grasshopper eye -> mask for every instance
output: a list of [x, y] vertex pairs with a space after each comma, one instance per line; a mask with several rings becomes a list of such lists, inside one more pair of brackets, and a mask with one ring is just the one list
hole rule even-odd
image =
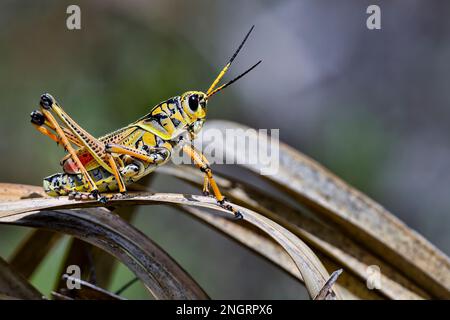
[[189, 107], [193, 112], [197, 111], [199, 104], [199, 102], [198, 95], [194, 94], [195, 95], [191, 95], [188, 99], [188, 103]]

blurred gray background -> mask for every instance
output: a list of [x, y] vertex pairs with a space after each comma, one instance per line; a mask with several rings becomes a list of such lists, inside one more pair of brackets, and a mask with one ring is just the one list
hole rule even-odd
[[[252, 24], [257, 25], [254, 33], [230, 72], [230, 78], [258, 60], [264, 61], [255, 71], [210, 102], [209, 118], [233, 120], [256, 128], [279, 128], [281, 140], [317, 160], [348, 182], [372, 197], [445, 252], [450, 254], [450, 169], [450, 147], [448, 141], [450, 130], [450, 41], [450, 1], [365, 1], [355, 0], [329, 1], [162, 1], [21, 1], [3, 0], [0, 5], [0, 155], [0, 181], [40, 185], [44, 176], [60, 171], [59, 160], [63, 153], [53, 142], [38, 133], [29, 123], [29, 113], [37, 107], [40, 94], [49, 91], [81, 125], [95, 135], [100, 135], [131, 122], [149, 111], [158, 102], [191, 89], [205, 90]], [[141, 209], [135, 224], [170, 253], [205, 289], [213, 298], [299, 298], [304, 288], [260, 258], [199, 223], [169, 208], [151, 207]], [[64, 242], [49, 257], [32, 281], [47, 294], [50, 290], [64, 247]], [[1, 226], [0, 231], [0, 255], [6, 259], [28, 230]], [[81, 30], [69, 31], [66, 27], [66, 8], [70, 3], [81, 6]], [[381, 8], [381, 30], [370, 31], [366, 27], [366, 7], [377, 3]], [[157, 178], [154, 187], [164, 191], [183, 192], [183, 188], [173, 180]], [[119, 267], [112, 288], [116, 289], [132, 276], [124, 267]], [[127, 291], [128, 298], [147, 298], [144, 289], [138, 285]]]

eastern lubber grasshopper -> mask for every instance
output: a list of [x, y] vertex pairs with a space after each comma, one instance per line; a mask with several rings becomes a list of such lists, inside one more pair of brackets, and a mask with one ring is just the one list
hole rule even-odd
[[189, 91], [159, 103], [146, 115], [131, 124], [99, 138], [94, 137], [76, 123], [60, 106], [50, 94], [42, 94], [40, 101], [40, 110], [31, 112], [31, 122], [39, 131], [61, 145], [68, 153], [61, 161], [64, 173], [58, 173], [44, 179], [44, 189], [51, 196], [67, 195], [78, 200], [87, 199], [97, 199], [103, 202], [108, 201], [101, 193], [118, 191], [122, 193], [126, 192], [126, 187], [153, 171], [159, 166], [164, 164], [170, 159], [174, 147], [182, 145], [183, 152], [189, 155], [197, 167], [205, 173], [203, 193], [208, 195], [211, 187], [214, 196], [220, 205], [232, 211], [237, 218], [241, 214], [226, 203], [213, 177], [208, 161], [205, 156], [194, 148], [191, 143], [184, 143], [194, 139], [201, 129], [206, 117], [208, 100], [215, 94], [233, 83], [255, 68], [261, 61], [231, 81], [217, 87], [218, 83], [226, 73], [252, 31], [252, 27], [231, 58], [205, 93], [200, 91]]

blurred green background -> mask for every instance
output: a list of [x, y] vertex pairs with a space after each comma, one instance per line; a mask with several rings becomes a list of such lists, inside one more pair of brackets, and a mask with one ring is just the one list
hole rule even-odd
[[[282, 140], [319, 161], [344, 179], [382, 204], [448, 254], [450, 250], [450, 169], [450, 147], [448, 141], [450, 130], [450, 63], [450, 21], [448, 17], [450, 1], [361, 1], [357, 0], [327, 1], [185, 1], [181, 0], [129, 1], [21, 1], [3, 0], [0, 4], [0, 181], [40, 185], [44, 176], [60, 171], [59, 160], [64, 153], [53, 142], [38, 133], [29, 123], [29, 113], [38, 107], [39, 96], [44, 92], [52, 93], [75, 120], [94, 135], [100, 135], [131, 122], [149, 111], [158, 102], [191, 89], [205, 90], [251, 25], [257, 25], [254, 33], [230, 72], [229, 78], [261, 58], [264, 64], [211, 102], [208, 117], [216, 119], [229, 119], [257, 128], [279, 128]], [[169, 208], [156, 207], [140, 208], [135, 224], [175, 258], [213, 298], [300, 298], [305, 291], [299, 284], [265, 261], [201, 224]], [[33, 283], [48, 295], [55, 280], [66, 241], [52, 252], [33, 278]], [[0, 226], [0, 255], [7, 259], [28, 229]], [[382, 30], [371, 31], [366, 28], [366, 9], [369, 4], [379, 4], [382, 12]], [[81, 7], [81, 30], [70, 31], [66, 27], [66, 7], [75, 3]], [[154, 181], [154, 187], [161, 191], [184, 192], [183, 186], [161, 176]], [[114, 291], [133, 276], [121, 265], [110, 288]], [[144, 289], [136, 284], [124, 294], [131, 298], [149, 298]]]

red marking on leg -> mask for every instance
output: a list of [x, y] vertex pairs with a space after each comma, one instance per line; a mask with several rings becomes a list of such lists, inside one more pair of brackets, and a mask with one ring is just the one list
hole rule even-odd
[[83, 165], [84, 166], [92, 160], [94, 159], [92, 155], [89, 153], [84, 153], [80, 155], [79, 154], [79, 158], [81, 162]]
[[[76, 163], [70, 158], [64, 162], [63, 167], [64, 172], [71, 174], [76, 174], [80, 173], [80, 171]], [[88, 153], [83, 153], [79, 155], [78, 154], [79, 159], [83, 166], [84, 166], [94, 159], [92, 155]]]

